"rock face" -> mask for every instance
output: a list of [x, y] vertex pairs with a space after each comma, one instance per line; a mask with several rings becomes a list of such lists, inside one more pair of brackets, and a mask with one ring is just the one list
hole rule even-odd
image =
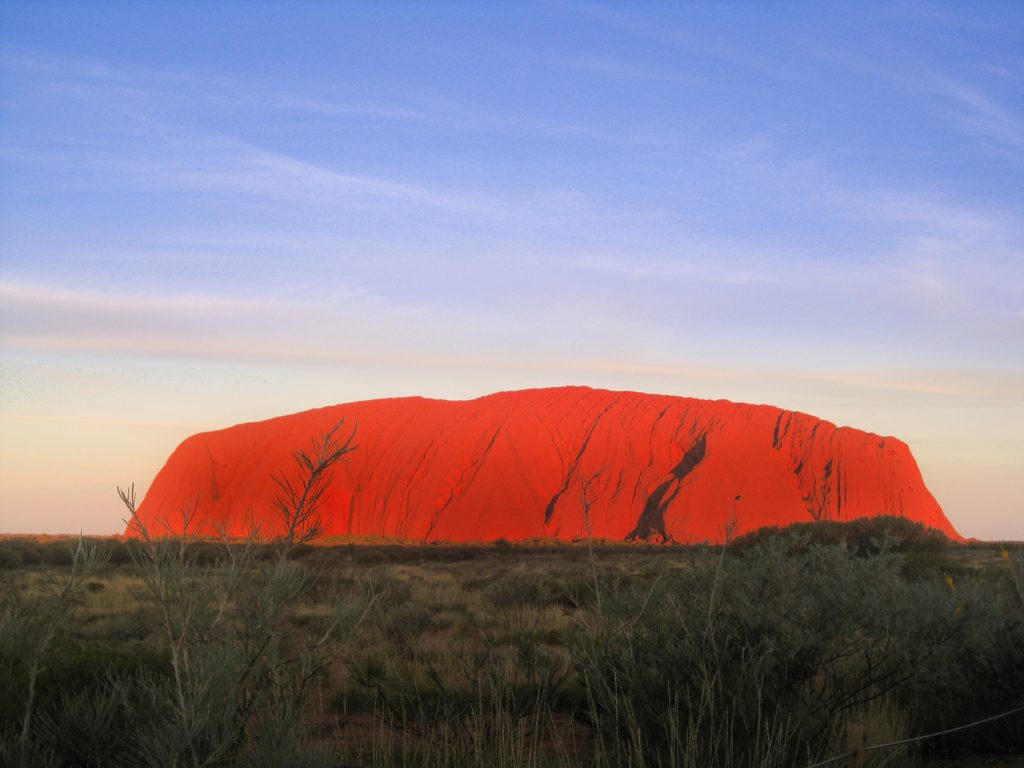
[[[729, 532], [737, 535], [763, 526], [884, 515], [901, 515], [960, 539], [927, 489], [906, 443], [833, 424], [808, 415], [768, 406], [572, 387], [499, 393], [469, 401], [432, 400], [415, 397], [366, 401], [323, 408], [192, 436], [178, 447], [157, 476], [138, 511], [151, 528], [161, 520], [179, 521], [183, 505], [197, 504], [196, 533], [211, 534], [220, 525], [239, 535], [255, 520], [264, 536], [281, 531], [272, 503], [279, 492], [273, 476], [300, 477], [292, 454], [345, 419], [344, 434], [357, 425], [356, 448], [336, 470], [321, 507], [327, 535], [348, 534], [448, 541], [546, 538], [595, 538], [720, 543]], [[589, 511], [584, 515], [584, 482]]]

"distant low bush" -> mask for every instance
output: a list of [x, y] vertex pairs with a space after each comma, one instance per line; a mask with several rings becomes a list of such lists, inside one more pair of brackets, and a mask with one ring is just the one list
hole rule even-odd
[[0, 542], [0, 570], [7, 569], [14, 569], [22, 567], [24, 563], [22, 553], [19, 548]]
[[6, 552], [10, 562], [19, 564], [10, 566], [14, 567], [38, 565], [42, 559], [42, 548], [39, 543], [31, 539], [14, 539], [0, 540], [0, 552]]
[[941, 531], [927, 527], [918, 522], [896, 516], [874, 516], [845, 521], [819, 521], [793, 524], [785, 527], [771, 526], [760, 528], [737, 538], [730, 545], [734, 551], [743, 551], [767, 540], [783, 536], [804, 546], [844, 544], [859, 556], [878, 555], [883, 549], [894, 552], [943, 552], [953, 544]]
[[560, 600], [562, 590], [559, 583], [546, 574], [533, 571], [510, 571], [488, 582], [484, 589], [486, 596], [495, 607], [502, 607], [514, 605], [536, 605], [541, 606], [554, 604]]

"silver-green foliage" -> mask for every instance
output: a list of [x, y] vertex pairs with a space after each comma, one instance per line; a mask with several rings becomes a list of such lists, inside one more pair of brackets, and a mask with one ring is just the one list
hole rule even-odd
[[196, 508], [184, 507], [179, 520], [161, 523], [174, 536], [160, 538], [138, 514], [133, 487], [118, 492], [128, 512], [127, 523], [141, 541], [135, 561], [149, 597], [161, 618], [163, 633], [170, 655], [171, 676], [144, 682], [160, 716], [139, 729], [136, 751], [144, 765], [201, 767], [271, 761], [281, 765], [301, 764], [301, 713], [311, 682], [327, 670], [332, 642], [359, 623], [373, 600], [359, 607], [340, 601], [327, 618], [297, 633], [289, 631], [291, 612], [313, 586], [312, 578], [288, 556], [297, 547], [321, 534], [319, 505], [335, 465], [352, 449], [353, 432], [343, 443], [335, 440], [336, 428], [314, 443], [311, 452], [296, 451], [297, 479], [282, 475], [275, 478], [282, 492], [275, 503], [284, 531], [275, 540], [271, 558], [261, 558], [257, 530], [242, 542], [231, 540], [226, 524], [222, 531], [223, 555], [212, 565], [202, 565], [189, 545], [196, 519]]
[[[32, 600], [14, 600], [3, 607], [0, 616], [0, 648], [4, 659], [16, 660], [25, 682], [18, 733], [0, 734], [0, 755], [6, 764], [21, 768], [50, 765], [54, 760], [50, 746], [38, 736], [35, 726], [38, 681], [52, 649], [64, 636], [73, 611], [81, 598], [86, 582], [104, 563], [104, 558], [97, 549], [79, 538], [68, 571], [46, 571]], [[16, 671], [12, 669], [6, 673], [13, 677]]]
[[920, 665], [942, 654], [958, 628], [955, 606], [934, 584], [913, 583], [901, 577], [899, 557], [884, 552], [871, 558], [858, 557], [843, 547], [812, 547], [798, 555], [793, 541], [784, 537], [768, 541], [743, 557], [695, 558], [691, 567], [664, 576], [654, 587], [641, 591], [628, 584], [603, 587], [601, 606], [576, 636], [572, 644], [575, 667], [588, 692], [592, 719], [613, 763], [719, 766], [786, 766], [828, 751], [835, 722], [882, 696], [901, 694], [916, 683]]
[[220, 557], [200, 559], [193, 535], [198, 518], [195, 506], [182, 509], [180, 521], [160, 520], [156, 531], [138, 514], [134, 489], [118, 490], [139, 545], [130, 548], [153, 613], [159, 617], [163, 645], [169, 657], [169, 670], [109, 670], [82, 689], [70, 688], [37, 714], [37, 681], [57, 657], [57, 649], [90, 578], [104, 562], [97, 549], [80, 540], [67, 568], [47, 568], [31, 598], [21, 598], [18, 590], [0, 606], [0, 655], [8, 694], [22, 699], [16, 725], [0, 735], [0, 765], [40, 768], [52, 765], [172, 768], [242, 765], [325, 766], [325, 756], [303, 744], [302, 714], [312, 682], [325, 673], [337, 641], [360, 623], [374, 603], [372, 590], [342, 593], [327, 615], [298, 628], [292, 613], [314, 586], [314, 580], [290, 557], [296, 548], [322, 533], [319, 506], [335, 466], [353, 448], [354, 431], [345, 441], [336, 440], [337, 427], [304, 451], [295, 452], [297, 471], [275, 477], [281, 492], [275, 503], [282, 533], [265, 547], [256, 529], [239, 542], [222, 529]]

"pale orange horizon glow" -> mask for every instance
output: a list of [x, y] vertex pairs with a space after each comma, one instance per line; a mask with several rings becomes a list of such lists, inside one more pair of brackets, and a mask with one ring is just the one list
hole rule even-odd
[[722, 371], [683, 374], [670, 369], [658, 375], [648, 365], [640, 372], [624, 372], [614, 360], [604, 370], [592, 363], [585, 381], [551, 363], [549, 369], [378, 365], [314, 365], [297, 368], [196, 363], [176, 376], [177, 364], [149, 360], [103, 370], [82, 362], [56, 377], [27, 363], [20, 370], [25, 391], [16, 406], [0, 411], [0, 533], [120, 534], [123, 514], [114, 487], [134, 483], [140, 498], [173, 449], [190, 434], [331, 404], [388, 396], [417, 395], [464, 399], [502, 390], [577, 383], [606, 388], [770, 404], [810, 413], [839, 424], [900, 438], [910, 445], [926, 483], [958, 531], [966, 537], [993, 540], [1024, 540], [1024, 518], [1013, 506], [1024, 494], [1024, 477], [1012, 470], [1024, 462], [1024, 442], [1017, 427], [1024, 408], [1010, 399], [998, 404], [972, 393], [981, 379], [989, 389], [1000, 386], [1000, 375], [966, 377], [962, 383], [951, 375], [933, 379], [934, 392], [923, 397], [912, 385], [898, 390], [852, 382], [852, 377], [813, 375], [764, 376], [752, 369], [727, 378]]

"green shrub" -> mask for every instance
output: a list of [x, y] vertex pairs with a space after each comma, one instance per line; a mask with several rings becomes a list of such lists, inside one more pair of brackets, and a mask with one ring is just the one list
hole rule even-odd
[[843, 522], [827, 520], [794, 524], [781, 528], [777, 526], [767, 526], [738, 537], [730, 546], [733, 551], [741, 552], [774, 538], [782, 537], [803, 548], [816, 545], [833, 545], [844, 544], [849, 547], [859, 556], [877, 555], [884, 550], [898, 552], [942, 552], [950, 548], [951, 542], [942, 532], [906, 518], [895, 516], [872, 516]]
[[0, 570], [7, 569], [16, 569], [23, 566], [23, 558], [22, 553], [19, 548], [6, 544], [0, 543]]
[[559, 585], [542, 572], [530, 571], [509, 571], [488, 582], [484, 588], [484, 593], [492, 604], [497, 608], [513, 605], [527, 605], [542, 606], [555, 604], [562, 594]]
[[0, 548], [10, 553], [13, 560], [19, 563], [13, 567], [25, 566], [31, 566], [40, 564], [42, 557], [42, 548], [38, 541], [31, 539], [26, 539], [12, 538], [0, 542]]
[[64, 541], [56, 541], [45, 544], [42, 548], [40, 561], [42, 565], [53, 566], [71, 566], [75, 551], [74, 544]]

